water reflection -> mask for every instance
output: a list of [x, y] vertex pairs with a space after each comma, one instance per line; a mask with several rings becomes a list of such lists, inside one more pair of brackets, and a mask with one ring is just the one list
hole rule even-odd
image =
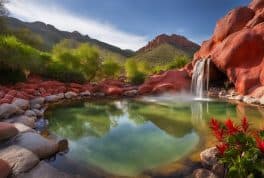
[[70, 150], [66, 157], [73, 161], [95, 166], [107, 172], [119, 175], [132, 176], [137, 175], [146, 170], [150, 169], [176, 161], [191, 153], [195, 149], [202, 149], [201, 139], [208, 139], [208, 135], [211, 135], [207, 125], [210, 118], [215, 117], [221, 121], [225, 121], [226, 117], [230, 117], [238, 121], [241, 116], [246, 114], [250, 119], [254, 127], [259, 127], [263, 121], [262, 110], [257, 108], [217, 101], [192, 101], [187, 96], [187, 100], [182, 97], [171, 97], [168, 96], [160, 98], [158, 97], [144, 98], [139, 101], [128, 100], [116, 101], [111, 101], [89, 102], [60, 107], [48, 113], [47, 117], [50, 121], [49, 130], [59, 136], [69, 139], [69, 144]]

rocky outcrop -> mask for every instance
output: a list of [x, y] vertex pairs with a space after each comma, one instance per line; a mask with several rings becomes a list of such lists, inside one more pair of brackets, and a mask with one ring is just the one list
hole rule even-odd
[[200, 46], [189, 40], [183, 36], [178, 35], [174, 34], [169, 36], [170, 35], [162, 34], [158, 36], [157, 36], [154, 40], [150, 41], [146, 46], [138, 50], [140, 51], [137, 52], [146, 52], [152, 50], [152, 49], [157, 47], [162, 44], [166, 44], [165, 43], [173, 45], [178, 47], [178, 48], [188, 52], [193, 53], [199, 49], [200, 47]]
[[191, 82], [191, 80], [186, 70], [171, 70], [164, 72], [164, 73], [151, 76], [141, 87], [140, 85], [139, 92], [140, 94], [151, 93], [160, 93], [166, 91], [178, 91], [189, 90]]
[[234, 84], [236, 91], [240, 94], [245, 95], [253, 93], [259, 97], [263, 96], [264, 92], [263, 90], [264, 82], [264, 4], [264, 0], [253, 0], [248, 7], [239, 7], [231, 11], [217, 23], [216, 27], [212, 36], [208, 41], [203, 42], [200, 50], [195, 55], [193, 65], [194, 65], [196, 61], [205, 58], [211, 58], [216, 67], [221, 71], [225, 73], [229, 80]]

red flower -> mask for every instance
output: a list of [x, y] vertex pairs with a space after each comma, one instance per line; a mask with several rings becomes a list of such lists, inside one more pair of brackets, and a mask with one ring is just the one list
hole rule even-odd
[[213, 117], [210, 122], [210, 127], [212, 130], [216, 138], [220, 141], [224, 140], [223, 139], [224, 130], [221, 128], [220, 129], [220, 124], [217, 120], [216, 121]]
[[262, 153], [264, 153], [264, 140], [259, 137], [258, 135], [256, 138], [256, 140], [257, 146]]
[[228, 133], [231, 135], [232, 135], [238, 132], [239, 131], [237, 127], [237, 125], [236, 127], [231, 119], [227, 119], [229, 120], [226, 120], [225, 125], [227, 128]]
[[244, 117], [241, 121], [241, 125], [244, 132], [246, 132], [249, 126], [249, 125], [248, 121], [246, 117]]
[[228, 149], [228, 145], [225, 143], [221, 143], [217, 145], [216, 146], [216, 147], [221, 155], [224, 155], [225, 151]]

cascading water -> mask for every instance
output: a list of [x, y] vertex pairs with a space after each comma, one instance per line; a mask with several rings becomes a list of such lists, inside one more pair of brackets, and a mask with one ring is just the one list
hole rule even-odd
[[202, 59], [198, 61], [197, 61], [194, 67], [193, 71], [191, 87], [191, 90], [194, 95], [199, 98], [203, 98], [204, 96], [204, 87], [206, 81], [206, 89], [208, 92], [209, 86], [209, 78], [210, 70], [209, 72], [210, 64], [210, 59]]

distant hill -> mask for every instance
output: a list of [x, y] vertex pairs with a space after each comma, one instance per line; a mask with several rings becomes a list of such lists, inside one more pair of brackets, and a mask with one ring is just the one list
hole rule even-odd
[[190, 57], [191, 58], [196, 51], [199, 50], [200, 46], [184, 37], [176, 34], [170, 35], [171, 36], [164, 34], [157, 36], [154, 40], [150, 41], [146, 46], [138, 50], [133, 58], [137, 60], [145, 61], [153, 65], [162, 65], [167, 63], [171, 61], [176, 57], [180, 55], [185, 55]]
[[80, 42], [86, 42], [98, 48], [100, 51], [101, 56], [113, 56], [119, 58], [124, 59], [133, 55], [134, 53], [133, 51], [129, 50], [123, 50], [117, 47], [100, 41], [95, 39], [90, 38], [88, 35], [83, 35], [76, 31], [72, 32], [63, 31], [59, 30], [53, 26], [42, 22], [34, 22], [30, 23], [28, 22], [24, 22], [15, 18], [9, 17], [7, 17], [5, 21], [8, 28], [9, 28], [13, 30], [18, 30], [24, 28], [26, 28], [38, 35], [39, 35], [43, 38], [44, 44], [44, 49], [48, 51], [52, 49], [53, 45], [59, 42], [64, 39], [72, 39], [76, 40]]

